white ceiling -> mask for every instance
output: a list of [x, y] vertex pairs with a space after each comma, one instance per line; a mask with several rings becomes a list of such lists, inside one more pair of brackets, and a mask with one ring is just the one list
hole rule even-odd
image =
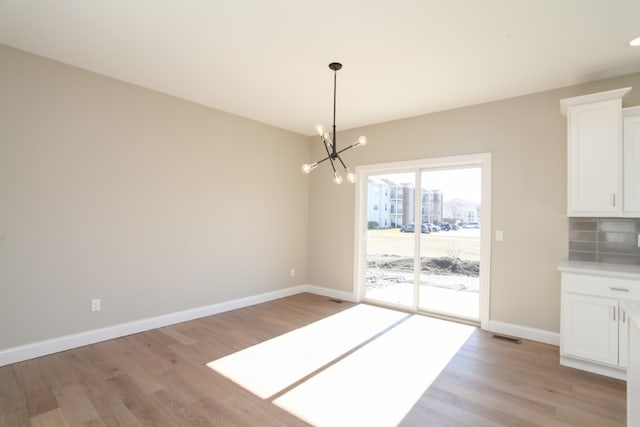
[[337, 125], [339, 130], [535, 92], [640, 71], [640, 47], [632, 48], [627, 42], [640, 35], [640, 0], [185, 0], [0, 0], [0, 42], [69, 64], [306, 135], [314, 134], [316, 124], [331, 125], [333, 76], [327, 65], [336, 60], [345, 65], [338, 75]]

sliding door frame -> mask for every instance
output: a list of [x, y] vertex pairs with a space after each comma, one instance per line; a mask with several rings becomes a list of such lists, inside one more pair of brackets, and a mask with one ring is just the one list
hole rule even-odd
[[[491, 187], [491, 152], [465, 155], [366, 165], [356, 167], [357, 182], [355, 205], [354, 250], [354, 263], [353, 292], [358, 302], [364, 301], [366, 279], [367, 209], [367, 187], [369, 175], [400, 173], [416, 173], [415, 191], [419, 194], [421, 182], [419, 172], [425, 169], [476, 167], [481, 167], [481, 203], [482, 217], [480, 224], [481, 245], [480, 250], [480, 271], [479, 284], [480, 292], [479, 299], [480, 325], [484, 330], [488, 326], [490, 311], [490, 302], [491, 230]], [[418, 288], [415, 284], [415, 275], [419, 273], [420, 266], [414, 262], [414, 295], [412, 311], [418, 311]], [[420, 197], [414, 197], [414, 214], [420, 211]], [[420, 237], [415, 239], [415, 253], [420, 254]]]

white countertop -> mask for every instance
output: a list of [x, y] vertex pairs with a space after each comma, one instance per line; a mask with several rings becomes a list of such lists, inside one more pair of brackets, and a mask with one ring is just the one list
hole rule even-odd
[[565, 272], [613, 277], [636, 280], [640, 281], [640, 265], [630, 265], [603, 263], [588, 262], [584, 261], [564, 260], [558, 264], [558, 270]]

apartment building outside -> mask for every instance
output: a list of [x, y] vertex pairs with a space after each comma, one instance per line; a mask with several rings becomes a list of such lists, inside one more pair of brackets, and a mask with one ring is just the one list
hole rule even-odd
[[[414, 223], [413, 210], [415, 187], [413, 183], [396, 182], [380, 177], [368, 177], [368, 228], [397, 228]], [[443, 219], [443, 193], [439, 190], [422, 190], [421, 203], [421, 215], [422, 223], [440, 224]]]

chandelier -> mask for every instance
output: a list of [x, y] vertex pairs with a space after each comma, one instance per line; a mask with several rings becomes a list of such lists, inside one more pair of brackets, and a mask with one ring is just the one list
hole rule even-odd
[[342, 68], [342, 64], [335, 62], [329, 64], [329, 68], [334, 72], [333, 110], [333, 115], [332, 134], [325, 132], [321, 126], [317, 127], [318, 132], [321, 137], [327, 156], [321, 160], [311, 164], [302, 164], [302, 171], [308, 174], [322, 162], [329, 160], [333, 171], [334, 177], [333, 181], [337, 184], [342, 184], [343, 179], [335, 164], [339, 163], [338, 167], [342, 166], [346, 175], [347, 180], [351, 183], [355, 183], [357, 178], [355, 173], [348, 168], [340, 157], [341, 153], [351, 148], [362, 146], [366, 145], [368, 139], [364, 136], [360, 136], [357, 141], [346, 147], [338, 151], [336, 143], [336, 127], [335, 123], [336, 109], [336, 81], [337, 71]]

